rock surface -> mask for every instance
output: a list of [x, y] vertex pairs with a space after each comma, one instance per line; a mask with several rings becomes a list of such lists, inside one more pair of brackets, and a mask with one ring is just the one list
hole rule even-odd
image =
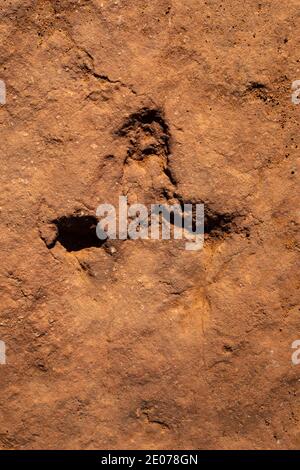
[[[298, 46], [299, 30], [299, 1], [181, 0], [12, 0], [0, 3], [0, 33], [1, 78], [7, 85], [7, 103], [0, 108], [1, 148], [1, 258], [0, 275], [1, 297], [0, 337], [7, 345], [7, 365], [1, 365], [1, 415], [0, 444], [3, 449], [186, 449], [300, 448], [299, 367], [291, 365], [291, 343], [300, 337], [299, 312], [299, 166], [298, 157], [300, 107], [291, 103], [291, 83], [300, 77]], [[129, 201], [148, 204], [166, 201], [204, 202], [206, 213], [205, 249], [193, 252], [186, 251], [181, 241], [131, 240], [97, 243], [93, 237], [95, 210], [100, 203], [118, 204], [118, 196], [127, 193]]]

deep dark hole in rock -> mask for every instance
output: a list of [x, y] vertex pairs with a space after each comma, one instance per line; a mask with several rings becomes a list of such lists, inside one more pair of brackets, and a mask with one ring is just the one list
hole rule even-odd
[[[204, 203], [204, 233], [208, 235], [213, 238], [218, 238], [223, 236], [224, 234], [233, 232], [237, 228], [235, 222], [235, 218], [238, 214], [226, 213], [221, 213], [214, 210], [206, 204]], [[183, 199], [181, 195], [175, 192], [173, 196], [178, 200], [181, 206], [183, 212], [184, 210], [184, 204], [193, 204], [193, 222], [192, 229], [195, 230], [196, 226], [196, 221], [194, 215], [195, 206], [195, 202]], [[203, 203], [199, 201], [198, 204], [203, 204]]]
[[250, 82], [248, 88], [250, 90], [261, 89], [265, 89], [266, 87], [263, 83], [257, 82]]
[[96, 217], [87, 215], [85, 216], [74, 215], [70, 216], [64, 216], [54, 221], [55, 224], [58, 230], [57, 240], [68, 252], [79, 251], [86, 248], [95, 247], [100, 247], [104, 244], [106, 240], [100, 240], [96, 234], [96, 228], [98, 221]]
[[222, 214], [210, 211], [205, 208], [205, 233], [217, 237], [225, 233], [230, 233], [233, 229], [232, 225], [234, 216], [230, 214]]

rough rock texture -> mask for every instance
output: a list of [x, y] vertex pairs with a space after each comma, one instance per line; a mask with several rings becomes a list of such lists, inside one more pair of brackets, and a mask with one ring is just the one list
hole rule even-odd
[[[7, 104], [0, 107], [1, 133], [1, 177], [0, 276], [1, 298], [0, 338], [7, 344], [7, 365], [1, 365], [1, 417], [0, 442], [3, 449], [73, 448], [84, 449], [298, 448], [300, 444], [300, 367], [291, 365], [291, 343], [299, 337], [299, 209], [298, 154], [300, 106], [291, 104], [291, 83], [300, 77], [298, 42], [300, 18], [299, 1], [181, 0], [0, 0], [0, 49], [1, 77], [7, 85]], [[127, 194], [130, 202], [150, 203], [167, 201], [204, 202], [206, 206], [206, 239], [203, 251], [186, 252], [182, 241], [113, 241], [102, 244], [94, 238], [95, 210], [101, 202], [116, 203], [121, 194]]]

